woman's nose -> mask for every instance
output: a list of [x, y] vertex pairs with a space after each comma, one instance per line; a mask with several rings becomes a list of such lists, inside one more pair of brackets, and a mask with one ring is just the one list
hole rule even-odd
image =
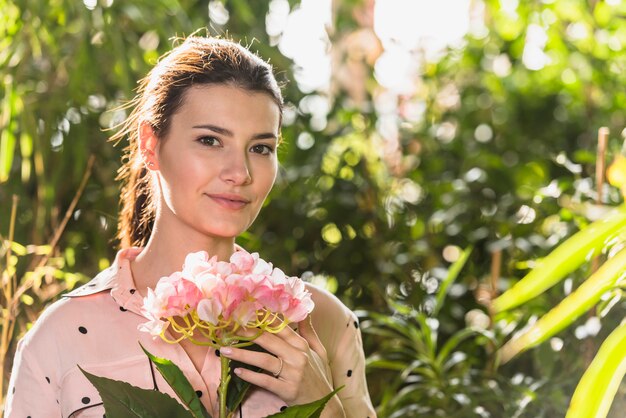
[[244, 185], [251, 182], [251, 174], [249, 168], [249, 162], [246, 155], [239, 155], [239, 153], [233, 153], [227, 157], [225, 161], [222, 161], [221, 179], [226, 182], [235, 185]]

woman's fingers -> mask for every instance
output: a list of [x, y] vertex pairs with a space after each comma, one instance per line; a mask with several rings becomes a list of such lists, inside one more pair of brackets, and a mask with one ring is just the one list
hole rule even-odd
[[[259, 367], [268, 373], [258, 372], [241, 367], [235, 368], [233, 372], [243, 380], [255, 385], [266, 389], [274, 393], [290, 405], [297, 403], [303, 403], [298, 401], [298, 396], [302, 396], [303, 391], [312, 399], [307, 398], [305, 403], [318, 399], [326, 393], [316, 394], [315, 391], [324, 392], [324, 387], [328, 385], [327, 379], [321, 378], [322, 385], [316, 384], [313, 378], [306, 378], [314, 376], [309, 369], [313, 366], [307, 354], [302, 352], [288, 359], [281, 359], [266, 353], [261, 353], [243, 349], [225, 347], [220, 350], [220, 354], [234, 360]], [[308, 390], [302, 386], [310, 387]]]
[[298, 384], [275, 378], [273, 376], [263, 373], [259, 373], [243, 368], [236, 368], [233, 372], [243, 380], [255, 385], [266, 389], [278, 396], [290, 405], [294, 404], [295, 401], [298, 394]]
[[[306, 339], [304, 338], [287, 325], [284, 329], [276, 333], [264, 332], [254, 340], [254, 342], [268, 351], [278, 356], [285, 358], [290, 355], [294, 355], [294, 351], [305, 352], [309, 350], [309, 345]], [[242, 330], [238, 333], [244, 336], [252, 336], [256, 334], [254, 330]], [[287, 342], [286, 346], [283, 342]]]
[[284, 371], [285, 366], [284, 361], [279, 358], [267, 353], [243, 349], [228, 347], [224, 347], [220, 349], [220, 354], [233, 360], [239, 361], [243, 363], [258, 367], [268, 372], [275, 377], [279, 378]]
[[[287, 326], [277, 333], [264, 332], [253, 341], [267, 352], [259, 352], [244, 348], [226, 347], [221, 348], [221, 355], [240, 362], [258, 367], [263, 371], [257, 372], [244, 368], [237, 368], [233, 371], [243, 380], [266, 389], [274, 393], [290, 405], [310, 402], [320, 398], [332, 390], [332, 374], [328, 363], [326, 351], [311, 323], [310, 316], [297, 324], [297, 331]], [[257, 334], [258, 330], [240, 330], [240, 335], [251, 338]]]

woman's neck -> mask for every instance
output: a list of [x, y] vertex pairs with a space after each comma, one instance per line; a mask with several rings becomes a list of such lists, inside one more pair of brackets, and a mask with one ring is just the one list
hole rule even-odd
[[137, 290], [144, 295], [147, 287], [154, 288], [160, 278], [181, 270], [186, 256], [191, 252], [206, 251], [210, 256], [217, 256], [219, 260], [228, 260], [235, 249], [234, 238], [228, 237], [210, 237], [197, 234], [177, 233], [169, 233], [166, 229], [155, 225], [150, 238], [143, 250], [131, 263], [131, 269]]

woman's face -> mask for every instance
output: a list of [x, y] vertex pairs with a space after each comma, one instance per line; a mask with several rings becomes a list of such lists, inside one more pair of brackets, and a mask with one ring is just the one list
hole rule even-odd
[[205, 236], [218, 237], [234, 237], [245, 231], [253, 222], [274, 183], [277, 172], [277, 160], [276, 151], [279, 132], [279, 108], [268, 94], [249, 91], [228, 85], [217, 84], [190, 87], [183, 97], [183, 104], [173, 116], [166, 136], [155, 143], [156, 168], [161, 193], [158, 226], [170, 225], [177, 229], [191, 233], [198, 232]]

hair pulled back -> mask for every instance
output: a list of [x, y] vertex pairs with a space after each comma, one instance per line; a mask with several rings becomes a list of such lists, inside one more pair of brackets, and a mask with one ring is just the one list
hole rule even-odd
[[244, 47], [232, 41], [207, 37], [191, 36], [162, 57], [154, 68], [140, 81], [136, 96], [128, 105], [134, 109], [121, 125], [121, 129], [110, 140], [117, 141], [127, 138], [129, 142], [125, 149], [117, 179], [122, 181], [117, 237], [120, 241], [121, 248], [127, 248], [131, 246], [145, 246], [150, 236], [156, 213], [152, 175], [146, 168], [139, 150], [138, 138], [140, 125], [146, 123], [150, 125], [159, 140], [163, 140], [170, 128], [172, 117], [183, 104], [184, 94], [191, 86], [211, 84], [227, 84], [254, 92], [262, 92], [268, 94], [278, 106], [282, 115], [283, 99], [270, 65]]

